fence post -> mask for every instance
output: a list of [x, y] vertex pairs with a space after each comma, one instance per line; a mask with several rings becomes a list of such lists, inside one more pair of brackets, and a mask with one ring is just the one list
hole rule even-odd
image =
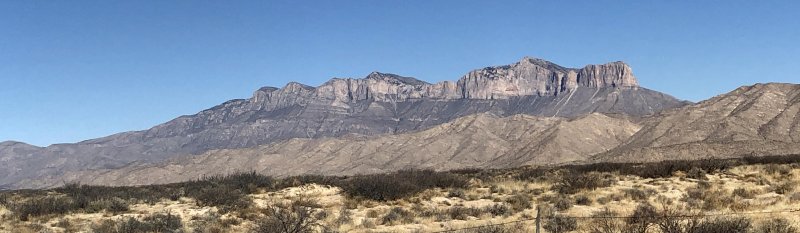
[[541, 210], [538, 204], [536, 207], [537, 214], [536, 215], [535, 223], [536, 227], [536, 233], [540, 233], [540, 220]]

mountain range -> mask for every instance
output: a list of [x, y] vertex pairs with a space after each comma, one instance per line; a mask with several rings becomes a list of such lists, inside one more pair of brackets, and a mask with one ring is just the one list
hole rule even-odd
[[760, 84], [741, 88], [696, 104], [639, 86], [630, 66], [622, 62], [586, 66], [582, 68], [566, 68], [541, 59], [527, 57], [511, 65], [488, 67], [469, 72], [458, 80], [432, 84], [414, 78], [385, 73], [374, 72], [361, 79], [335, 78], [317, 87], [292, 82], [281, 88], [265, 87], [259, 89], [248, 99], [231, 100], [193, 115], [180, 117], [147, 130], [127, 132], [71, 144], [58, 144], [41, 148], [18, 142], [0, 142], [0, 186], [7, 188], [37, 188], [58, 186], [68, 182], [113, 185], [127, 185], [175, 182], [209, 175], [251, 170], [278, 176], [305, 174], [343, 175], [383, 172], [406, 168], [431, 168], [441, 170], [463, 168], [487, 168], [603, 161], [645, 161], [692, 158], [800, 153], [800, 139], [797, 113], [800, 109], [800, 84]]

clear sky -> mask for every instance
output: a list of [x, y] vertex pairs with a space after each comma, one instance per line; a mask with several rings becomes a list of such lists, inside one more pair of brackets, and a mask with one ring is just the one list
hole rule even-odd
[[373, 71], [389, 72], [429, 81], [456, 80], [471, 69], [512, 63], [525, 56], [539, 57], [570, 67], [621, 60], [630, 64], [642, 85], [687, 100], [698, 101], [756, 82], [800, 82], [797, 71], [800, 66], [800, 1], [544, 1], [217, 1], [39, 1], [11, 0], [0, 2], [0, 141], [15, 140], [42, 146], [54, 143], [74, 142], [124, 131], [145, 129], [181, 115], [192, 114], [230, 99], [247, 98], [260, 86], [281, 86], [292, 80], [315, 86], [332, 77], [362, 77]]

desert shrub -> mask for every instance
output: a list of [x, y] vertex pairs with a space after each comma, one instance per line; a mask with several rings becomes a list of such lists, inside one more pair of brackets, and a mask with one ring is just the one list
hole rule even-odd
[[408, 224], [414, 222], [415, 215], [411, 212], [400, 207], [395, 207], [390, 210], [382, 219], [382, 224], [386, 225], [390, 225], [395, 223], [399, 223]]
[[626, 223], [615, 217], [619, 216], [617, 213], [606, 208], [606, 209], [593, 213], [591, 221], [588, 226], [588, 231], [591, 233], [621, 233], [625, 232]]
[[696, 187], [687, 189], [687, 192], [682, 199], [684, 201], [692, 208], [701, 208], [705, 210], [716, 210], [725, 208], [731, 205], [734, 201], [733, 195], [731, 195], [724, 190], [712, 188], [708, 183], [699, 183]]
[[119, 198], [112, 198], [110, 199], [105, 199], [97, 200], [89, 202], [88, 206], [85, 207], [85, 210], [90, 213], [99, 212], [103, 210], [107, 210], [110, 212], [116, 214], [130, 210], [127, 202]]
[[366, 217], [369, 218], [377, 218], [379, 215], [378, 211], [373, 209], [366, 211]]
[[352, 218], [350, 211], [346, 208], [341, 208], [338, 216], [335, 223], [340, 226], [343, 225], [351, 223], [353, 221]]
[[141, 221], [135, 218], [129, 218], [117, 221], [109, 220], [104, 220], [98, 225], [91, 226], [94, 233], [140, 233], [155, 232], [172, 233], [183, 232], [183, 225], [179, 216], [173, 215], [170, 213], [158, 213], [144, 217]]
[[50, 196], [46, 197], [33, 197], [17, 203], [10, 203], [8, 206], [11, 211], [16, 215], [19, 220], [24, 221], [28, 221], [30, 217], [34, 217], [54, 214], [61, 215], [77, 209], [75, 203], [70, 198], [57, 196]]
[[452, 198], [456, 197], [458, 198], [465, 199], [466, 197], [466, 195], [464, 189], [452, 189], [454, 190], [450, 190], [448, 194], [448, 197]]
[[385, 201], [394, 200], [410, 196], [432, 188], [466, 188], [469, 182], [463, 177], [457, 175], [429, 170], [404, 170], [393, 173], [356, 176], [345, 182], [340, 185], [344, 192], [353, 197], [363, 197], [369, 199], [380, 201]]
[[574, 204], [587, 206], [592, 204], [593, 203], [592, 199], [585, 195], [578, 195], [574, 197], [576, 203]]
[[783, 218], [777, 218], [775, 219], [771, 219], [763, 222], [758, 225], [754, 228], [753, 233], [797, 233], [798, 229], [790, 223], [787, 219]]
[[547, 218], [544, 222], [543, 229], [547, 230], [547, 232], [554, 233], [561, 233], [573, 231], [577, 230], [577, 221], [576, 219], [560, 215], [556, 215]]
[[68, 219], [64, 218], [59, 220], [53, 224], [51, 225], [54, 227], [60, 228], [64, 229], [65, 232], [77, 232], [77, 230], [74, 224]]
[[723, 209], [731, 205], [735, 201], [732, 197], [722, 190], [710, 190], [705, 193], [703, 197], [703, 210], [716, 210]]
[[460, 233], [520, 233], [525, 232], [524, 226], [519, 224], [514, 224], [516, 225], [504, 226], [493, 225], [485, 226], [473, 227], [473, 228], [455, 231], [453, 232]]
[[642, 233], [646, 232], [648, 228], [652, 225], [656, 223], [659, 217], [659, 212], [655, 207], [648, 203], [642, 203], [637, 206], [634, 210], [630, 216], [626, 221], [629, 232]]
[[470, 217], [480, 217], [485, 211], [481, 209], [469, 207], [456, 206], [454, 207], [453, 207], [448, 210], [448, 214], [451, 219], [463, 220], [467, 220], [469, 216]]
[[764, 171], [769, 174], [773, 174], [785, 176], [791, 174], [791, 167], [788, 166], [784, 164], [768, 164], [764, 166]]
[[700, 168], [697, 167], [693, 167], [687, 171], [686, 172], [687, 177], [689, 178], [701, 180], [707, 180], [706, 171]]
[[484, 211], [492, 215], [493, 216], [508, 216], [512, 214], [513, 214], [513, 212], [511, 208], [504, 204], [498, 204], [500, 203], [485, 207]]
[[795, 192], [790, 195], [789, 194], [789, 199], [791, 202], [795, 202], [800, 201], [800, 192]]
[[497, 185], [491, 185], [489, 189], [491, 193], [497, 193], [502, 194], [507, 192], [508, 191], [504, 188]]
[[574, 194], [582, 190], [592, 190], [603, 187], [607, 187], [614, 184], [614, 180], [609, 179], [605, 179], [600, 173], [595, 172], [585, 173], [581, 173], [568, 171], [561, 175], [561, 179], [552, 187], [559, 193], [564, 194]]
[[554, 207], [559, 210], [562, 211], [568, 210], [568, 209], [572, 208], [573, 204], [572, 202], [568, 197], [564, 196], [558, 196], [560, 197], [556, 198], [553, 204]]
[[601, 204], [602, 205], [609, 204], [607, 203], [611, 202], [611, 198], [607, 196], [603, 196], [605, 197], [600, 197], [596, 199], [597, 203]]
[[641, 188], [631, 188], [627, 189], [624, 189], [623, 191], [626, 197], [636, 201], [643, 201], [648, 200], [651, 195], [657, 192], [654, 191], [656, 190]]
[[254, 171], [249, 172], [232, 174], [225, 176], [217, 176], [211, 177], [206, 179], [206, 181], [213, 183], [223, 184], [238, 190], [246, 194], [250, 194], [256, 192], [260, 188], [270, 188], [274, 185], [275, 181], [272, 177], [259, 174]]
[[790, 181], [785, 181], [783, 182], [777, 183], [770, 186], [770, 190], [778, 194], [788, 194], [795, 190], [796, 184], [797, 183]]
[[204, 215], [193, 219], [195, 221], [192, 221], [193, 233], [222, 233], [229, 232], [230, 227], [241, 223], [238, 219], [234, 218], [222, 219], [220, 214], [214, 212], [210, 212]]
[[720, 218], [705, 220], [694, 226], [687, 226], [689, 232], [716, 233], [747, 233], [751, 226], [750, 220], [742, 217], [743, 218]]
[[746, 199], [751, 199], [755, 197], [756, 196], [756, 192], [743, 188], [737, 188], [733, 190], [732, 194], [735, 196], [737, 196]]
[[505, 202], [508, 203], [513, 211], [517, 212], [532, 208], [532, 203], [531, 201], [532, 197], [526, 194], [518, 194], [511, 196], [506, 199]]
[[314, 218], [314, 209], [304, 206], [291, 204], [289, 205], [279, 205], [269, 206], [262, 210], [266, 214], [264, 218], [257, 221], [255, 225], [250, 231], [254, 233], [283, 233], [287, 232], [300, 233], [310, 233], [320, 226], [317, 219]]
[[224, 210], [237, 209], [243, 209], [250, 205], [251, 201], [242, 191], [231, 186], [225, 185], [214, 186], [208, 187], [197, 192], [193, 197], [197, 200], [197, 204], [201, 206], [217, 206]]

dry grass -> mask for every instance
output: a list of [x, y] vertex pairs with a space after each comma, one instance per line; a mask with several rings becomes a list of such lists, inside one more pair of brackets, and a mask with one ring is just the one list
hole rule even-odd
[[[661, 214], [723, 214], [760, 211], [775, 211], [800, 208], [800, 194], [793, 189], [800, 181], [800, 168], [792, 164], [740, 165], [710, 171], [694, 169], [663, 177], [645, 177], [613, 171], [592, 171], [584, 172], [557, 170], [541, 173], [538, 178], [529, 173], [523, 179], [513, 170], [492, 174], [480, 173], [480, 177], [468, 174], [440, 175], [428, 173], [401, 174], [397, 176], [430, 177], [439, 179], [419, 185], [407, 183], [402, 195], [366, 189], [383, 187], [388, 184], [366, 185], [367, 181], [385, 182], [386, 177], [368, 177], [343, 187], [332, 185], [328, 178], [308, 177], [294, 180], [292, 185], [250, 177], [246, 178], [270, 183], [270, 187], [253, 187], [243, 182], [235, 185], [239, 191], [207, 189], [192, 196], [165, 197], [150, 201], [135, 201], [128, 199], [99, 198], [89, 202], [99, 206], [95, 212], [82, 209], [59, 209], [39, 215], [27, 215], [25, 220], [20, 218], [19, 203], [29, 203], [36, 198], [60, 198], [56, 192], [35, 195], [23, 192], [4, 196], [0, 206], [0, 232], [83, 232], [104, 227], [111, 229], [127, 222], [142, 227], [152, 227], [148, 221], [167, 222], [185, 232], [267, 232], [286, 219], [308, 225], [311, 232], [425, 232], [476, 227], [466, 232], [524, 232], [531, 224], [495, 227], [489, 225], [535, 218], [537, 206], [548, 220], [544, 225], [551, 231], [615, 232], [648, 225], [654, 230], [667, 223], [682, 227], [746, 227], [752, 232], [796, 232], [800, 215], [789, 213], [747, 216], [753, 219], [728, 218], [688, 220], [652, 219], [642, 222], [619, 219], [570, 219], [562, 216], [651, 216]], [[229, 192], [241, 196], [234, 199], [204, 195], [212, 193], [221, 194]], [[168, 213], [170, 218], [156, 217], [159, 213]], [[113, 206], [122, 201], [130, 204], [126, 206]], [[793, 231], [775, 231], [786, 228]]]

